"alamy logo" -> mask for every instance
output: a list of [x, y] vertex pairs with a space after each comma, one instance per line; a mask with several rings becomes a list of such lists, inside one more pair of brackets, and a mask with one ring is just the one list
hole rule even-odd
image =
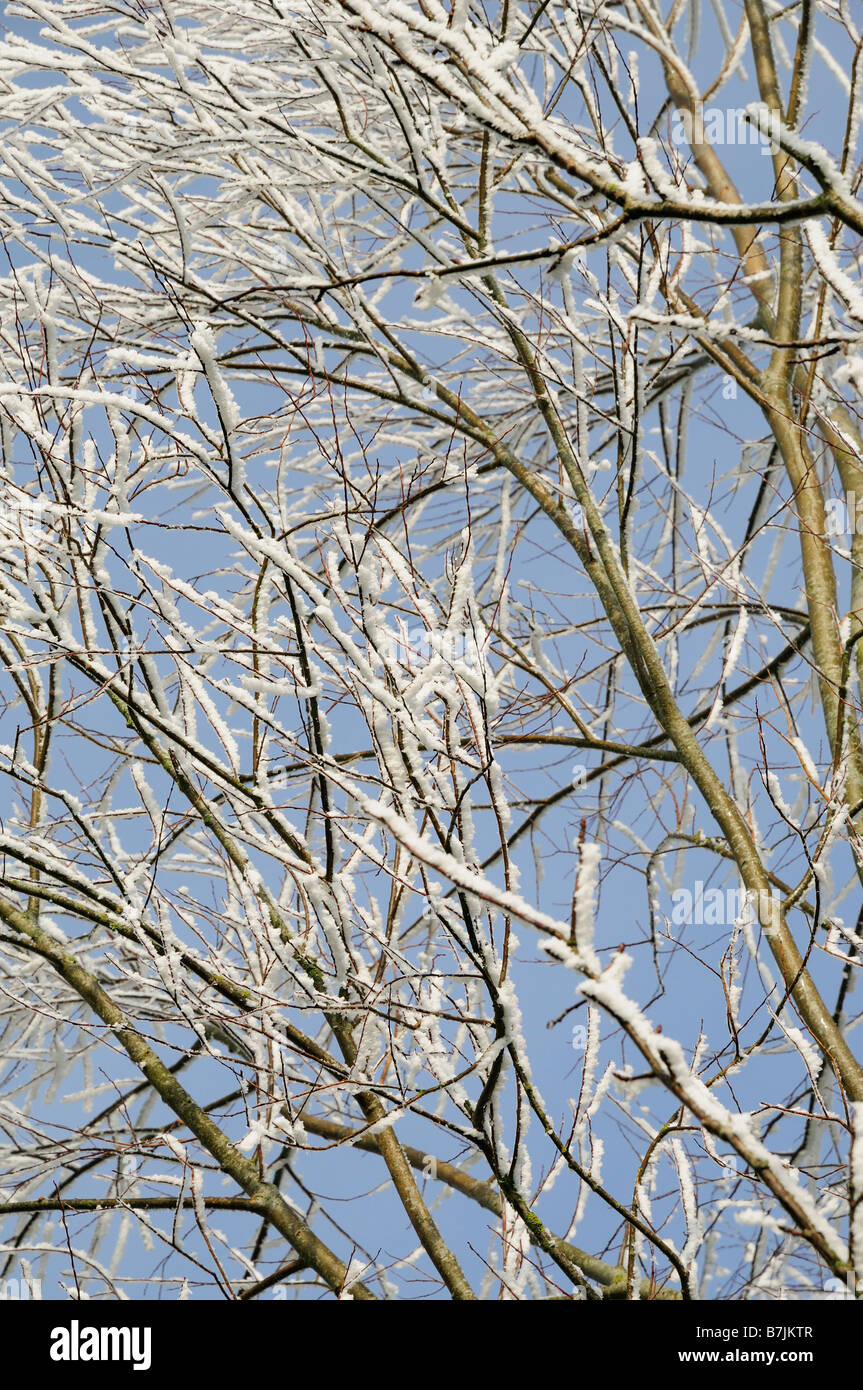
[[39, 497], [32, 497], [21, 489], [14, 488], [0, 479], [0, 543], [35, 545], [46, 532], [46, 522], [51, 519], [45, 516], [45, 501]]
[[445, 629], [438, 632], [421, 627], [396, 632], [386, 631], [378, 638], [378, 656], [389, 662], [396, 662], [410, 668], [429, 664], [434, 658], [438, 658], [451, 667], [460, 663], [473, 668], [481, 668], [483, 659], [477, 639], [471, 631]]
[[677, 109], [671, 120], [671, 139], [674, 144], [744, 145], [748, 143], [761, 145], [761, 154], [778, 153], [781, 122], [765, 104], [754, 104], [748, 108], [705, 107], [699, 101], [693, 111]]
[[863, 509], [854, 490], [849, 490], [844, 500], [833, 498], [828, 499], [825, 504], [826, 520], [825, 532], [827, 536], [850, 536], [863, 534]]
[[50, 1358], [56, 1362], [77, 1361], [132, 1361], [134, 1370], [148, 1370], [151, 1365], [151, 1328], [82, 1326], [74, 1319], [69, 1327], [55, 1327], [51, 1333]]
[[42, 1300], [41, 1279], [19, 1278], [12, 1277], [0, 1285], [0, 1301], [21, 1300]]
[[729, 888], [725, 890], [714, 888], [705, 889], [703, 881], [697, 880], [694, 885], [694, 892], [688, 888], [681, 888], [673, 891], [671, 921], [675, 925], [732, 925], [745, 916], [750, 920], [754, 919], [757, 906], [757, 919], [764, 924], [772, 919], [775, 903], [781, 896], [777, 890], [760, 892], [738, 888]]

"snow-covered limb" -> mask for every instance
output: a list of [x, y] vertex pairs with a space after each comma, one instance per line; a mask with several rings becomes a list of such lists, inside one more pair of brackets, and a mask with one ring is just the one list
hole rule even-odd
[[778, 1158], [756, 1135], [750, 1115], [730, 1111], [693, 1072], [679, 1043], [654, 1029], [638, 1006], [625, 995], [620, 982], [632, 963], [631, 957], [618, 955], [610, 968], [597, 978], [587, 980], [579, 986], [579, 991], [613, 1015], [633, 1040], [653, 1072], [713, 1136], [726, 1141], [767, 1185], [796, 1223], [798, 1230], [810, 1240], [835, 1273], [843, 1276], [848, 1266], [848, 1247], [812, 1198], [804, 1179], [786, 1162]]

